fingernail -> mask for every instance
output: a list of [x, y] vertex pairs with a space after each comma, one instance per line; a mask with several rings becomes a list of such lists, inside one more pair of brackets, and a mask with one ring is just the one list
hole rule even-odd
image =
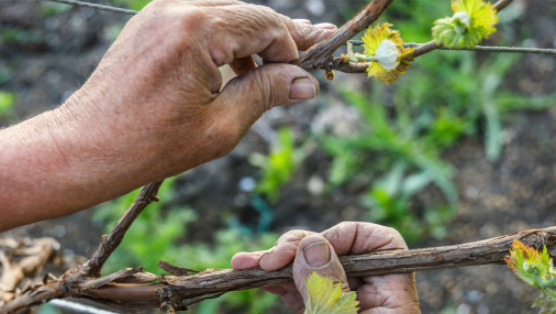
[[312, 267], [322, 267], [330, 262], [331, 256], [329, 246], [325, 241], [320, 241], [311, 244], [304, 248], [303, 251], [304, 257], [308, 265]]
[[334, 24], [330, 23], [321, 23], [313, 25], [314, 28], [325, 29], [332, 30], [337, 28]]
[[293, 80], [290, 87], [290, 91], [289, 98], [295, 100], [303, 100], [313, 98], [316, 96], [316, 89], [311, 79], [306, 77], [298, 78]]

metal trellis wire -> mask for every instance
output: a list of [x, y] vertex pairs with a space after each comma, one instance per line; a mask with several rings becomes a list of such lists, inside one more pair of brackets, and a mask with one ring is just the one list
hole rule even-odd
[[129, 15], [137, 15], [138, 11], [127, 9], [110, 6], [87, 2], [75, 0], [41, 0], [45, 1], [65, 4], [75, 6], [96, 9], [109, 12], [122, 14]]
[[[491, 46], [482, 46], [478, 45], [473, 48], [469, 49], [463, 48], [453, 48], [441, 47], [437, 49], [441, 50], [462, 51], [479, 51], [490, 52], [513, 53], [522, 53], [545, 54], [549, 54], [556, 55], [556, 49], [533, 48], [519, 47], [513, 47]], [[419, 47], [422, 43], [404, 43], [404, 47], [410, 48], [414, 48]], [[354, 45], [359, 46], [363, 46], [363, 41], [359, 40], [349, 40]]]
[[[443, 47], [437, 48], [441, 50], [462, 51], [481, 51], [488, 52], [511, 53], [519, 53], [542, 54], [556, 55], [556, 49], [535, 48], [515, 47], [487, 46], [477, 46], [471, 49], [459, 49]], [[134, 15], [138, 13], [138, 11], [99, 4], [75, 0], [41, 0], [46, 1], [60, 3], [70, 5], [95, 9], [121, 14], [130, 15]], [[417, 43], [405, 43], [404, 47], [417, 47], [423, 44]], [[350, 42], [354, 45], [363, 45], [362, 40], [351, 40]]]

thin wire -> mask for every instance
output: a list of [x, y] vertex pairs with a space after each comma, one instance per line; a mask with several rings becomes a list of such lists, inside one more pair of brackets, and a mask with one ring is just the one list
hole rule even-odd
[[[544, 54], [556, 55], [556, 49], [529, 48], [517, 47], [484, 46], [476, 46], [472, 49], [460, 48], [452, 48], [440, 47], [439, 50], [464, 51], [482, 51], [489, 52], [512, 53], [521, 53]], [[134, 15], [138, 13], [138, 11], [98, 4], [75, 0], [41, 0], [43, 1], [47, 1], [71, 5], [82, 7], [86, 7], [110, 12], [130, 15]], [[417, 47], [423, 44], [419, 43], [405, 43], [404, 47]], [[362, 46], [363, 42], [359, 40], [351, 40], [351, 44]]]
[[41, 0], [46, 1], [65, 4], [70, 5], [95, 9], [116, 13], [128, 15], [137, 15], [138, 11], [127, 9], [104, 5], [81, 1], [75, 0]]
[[[441, 50], [462, 51], [480, 51], [491, 52], [514, 53], [524, 53], [543, 54], [547, 54], [556, 55], [556, 49], [531, 48], [517, 47], [512, 47], [490, 46], [476, 46], [472, 49], [460, 48], [449, 48], [443, 47], [437, 48]], [[423, 44], [417, 43], [404, 43], [404, 47], [413, 48], [418, 47]], [[359, 40], [351, 40], [351, 44], [362, 46], [363, 42]]]

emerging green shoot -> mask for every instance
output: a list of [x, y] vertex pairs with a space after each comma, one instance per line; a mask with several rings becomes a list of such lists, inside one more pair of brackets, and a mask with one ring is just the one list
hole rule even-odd
[[374, 27], [374, 29], [369, 28], [362, 38], [365, 50], [364, 54], [358, 53], [354, 53], [350, 44], [348, 42], [348, 49], [347, 60], [354, 62], [370, 62], [369, 66], [367, 69], [368, 77], [375, 76], [379, 82], [382, 81], [387, 84], [396, 81], [398, 76], [404, 74], [409, 67], [412, 60], [411, 54], [414, 48], [405, 48], [399, 32], [390, 29], [391, 24], [383, 23]]
[[543, 289], [556, 285], [556, 271], [554, 268], [552, 260], [548, 254], [546, 246], [544, 246], [542, 253], [531, 247], [527, 246], [515, 239], [510, 252], [510, 256], [505, 258], [505, 260], [511, 270], [521, 279], [528, 284], [535, 287]]
[[556, 270], [554, 269], [553, 262], [544, 245], [542, 252], [526, 245], [515, 239], [510, 252], [510, 256], [505, 258], [505, 260], [511, 270], [521, 279], [528, 284], [539, 289], [539, 293], [533, 306], [541, 309], [540, 314], [556, 314], [556, 291], [551, 288], [556, 285]]
[[498, 20], [496, 15], [496, 11], [490, 3], [487, 3], [483, 0], [453, 0], [451, 5], [454, 16], [441, 19], [434, 22], [435, 25], [432, 30], [433, 36], [437, 43], [449, 48], [472, 48], [478, 44], [484, 39], [488, 39], [489, 35], [497, 31], [494, 27]]

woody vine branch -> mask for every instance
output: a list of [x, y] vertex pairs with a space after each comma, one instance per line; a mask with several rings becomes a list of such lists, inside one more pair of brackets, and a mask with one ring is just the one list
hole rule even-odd
[[[193, 275], [161, 276], [143, 272], [142, 268], [128, 269], [100, 278], [85, 277], [80, 275], [72, 276], [78, 272], [79, 268], [69, 270], [60, 279], [55, 279], [22, 294], [4, 305], [1, 309], [3, 313], [13, 313], [55, 298], [64, 298], [68, 297], [90, 299], [120, 309], [149, 309], [161, 307], [166, 311], [185, 310], [187, 306], [232, 291], [244, 290], [293, 281], [291, 266], [276, 271], [268, 272], [258, 268], [238, 271], [228, 269], [222, 270], [209, 270]], [[342, 257], [341, 261], [348, 276], [369, 276], [447, 268], [491, 264], [502, 264], [514, 240], [518, 240], [529, 246], [537, 248], [546, 246], [551, 257], [556, 259], [556, 226], [544, 229], [527, 230], [512, 234], [485, 240], [457, 245], [422, 249], [408, 250], [381, 251], [363, 255]], [[172, 266], [177, 274], [184, 270], [176, 266]]]

